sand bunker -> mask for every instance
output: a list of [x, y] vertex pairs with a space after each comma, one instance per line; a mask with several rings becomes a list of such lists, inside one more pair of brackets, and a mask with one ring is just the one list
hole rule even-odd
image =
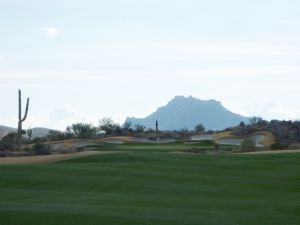
[[83, 140], [77, 139], [79, 140], [70, 140], [54, 142], [51, 142], [45, 143], [51, 147], [51, 150], [55, 150], [54, 151], [59, 149], [69, 147], [80, 148], [84, 148], [90, 146], [96, 145], [99, 144], [98, 142], [90, 140]]
[[[246, 139], [242, 138], [244, 139], [233, 139], [230, 138], [226, 139], [220, 139], [216, 141], [216, 143], [224, 145], [231, 145], [240, 146], [243, 141]], [[247, 139], [253, 140], [255, 142], [255, 146], [257, 147], [261, 147], [265, 146], [261, 144], [261, 142], [264, 138], [264, 135], [254, 135], [250, 137]]]
[[103, 140], [103, 143], [114, 144], [123, 144], [124, 142], [125, 141], [115, 139], [112, 139], [108, 140]]
[[213, 140], [214, 135], [210, 134], [205, 134], [203, 135], [195, 135], [191, 136], [190, 140], [193, 141], [209, 141]]
[[145, 138], [133, 137], [128, 137], [130, 136], [125, 137], [123, 136], [119, 136], [121, 137], [117, 137], [105, 138], [101, 140], [101, 141], [105, 143], [117, 144], [130, 143], [158, 143], [162, 144], [163, 143], [171, 143], [177, 141], [174, 139], [170, 138], [166, 138], [158, 140], [149, 140]]

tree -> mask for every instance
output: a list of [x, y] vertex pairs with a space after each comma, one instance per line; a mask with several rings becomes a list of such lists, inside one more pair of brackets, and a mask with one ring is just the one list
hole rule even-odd
[[52, 130], [50, 131], [49, 132], [47, 136], [48, 140], [53, 141], [57, 141], [66, 139], [66, 136], [63, 132]]
[[129, 120], [126, 120], [123, 126], [123, 127], [125, 130], [129, 130], [131, 128], [132, 124], [133, 123]]
[[195, 126], [195, 132], [200, 133], [204, 133], [205, 131], [205, 127], [201, 124], [199, 124]]
[[244, 128], [246, 125], [242, 120], [239, 125], [239, 127], [240, 127]]
[[183, 128], [179, 131], [175, 131], [178, 132], [179, 136], [179, 139], [186, 139], [190, 137], [191, 133], [187, 128]]
[[136, 124], [135, 127], [136, 132], [139, 133], [144, 133], [144, 132], [146, 128], [145, 126], [138, 124]]
[[119, 134], [121, 133], [121, 129], [120, 125], [116, 123], [110, 118], [104, 117], [106, 118], [103, 118], [99, 120], [99, 124], [98, 129], [99, 127], [100, 131], [105, 131], [107, 135], [114, 134]]
[[257, 124], [263, 120], [261, 117], [255, 117], [257, 116], [250, 118], [249, 121], [251, 125]]
[[95, 138], [96, 137], [96, 133], [97, 129], [90, 124], [82, 123], [75, 123], [77, 124], [72, 124], [72, 125], [67, 127], [66, 130], [67, 136], [72, 137], [83, 139], [91, 138]]

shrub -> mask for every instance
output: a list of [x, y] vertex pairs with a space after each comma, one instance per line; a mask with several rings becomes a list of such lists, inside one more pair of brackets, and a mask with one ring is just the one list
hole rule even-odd
[[45, 137], [35, 137], [29, 142], [33, 144], [35, 143], [38, 144], [36, 143], [40, 143], [48, 141], [49, 140]]
[[32, 150], [33, 154], [38, 155], [45, 155], [50, 154], [50, 147], [47, 145], [40, 143], [38, 143], [34, 145], [31, 150]]
[[191, 153], [202, 153], [202, 154], [209, 150], [210, 149], [200, 148], [190, 148], [192, 149], [188, 149], [184, 150], [184, 152]]
[[[105, 131], [107, 135], [118, 135], [122, 134], [122, 129], [119, 124], [115, 123], [111, 118], [104, 118], [99, 120], [99, 124], [98, 129], [101, 131]], [[130, 125], [131, 127], [131, 124]], [[128, 128], [129, 130], [129, 127]]]
[[144, 133], [144, 132], [146, 128], [145, 126], [138, 124], [136, 124], [135, 127], [135, 131], [138, 133]]
[[215, 151], [219, 151], [221, 149], [219, 144], [217, 143], [215, 143], [214, 146]]
[[284, 150], [288, 148], [288, 146], [277, 142], [278, 143], [275, 143], [270, 146], [271, 150]]
[[289, 147], [289, 149], [293, 150], [297, 150], [300, 149], [300, 144], [298, 143], [294, 144], [291, 144]]
[[3, 150], [5, 150], [5, 145], [0, 139], [0, 151]]
[[17, 148], [16, 142], [17, 134], [15, 133], [10, 133], [8, 134], [2, 138], [1, 148], [4, 150], [4, 149], [9, 150], [16, 150]]
[[248, 152], [255, 151], [255, 142], [253, 140], [249, 139], [245, 139], [241, 144], [241, 152]]
[[205, 131], [205, 127], [201, 124], [197, 124], [199, 125], [196, 125], [194, 130], [195, 130], [196, 133], [204, 133]]
[[213, 130], [210, 130], [206, 131], [206, 134], [213, 134], [217, 133]]
[[67, 136], [68, 136], [81, 139], [95, 138], [96, 136], [97, 131], [95, 127], [94, 128], [91, 124], [81, 123], [75, 123], [77, 124], [72, 124], [72, 125], [67, 127], [66, 130]]
[[0, 151], [0, 157], [7, 157], [11, 156], [11, 151]]
[[65, 133], [60, 131], [51, 130], [48, 134], [47, 137], [49, 141], [58, 141], [66, 139]]

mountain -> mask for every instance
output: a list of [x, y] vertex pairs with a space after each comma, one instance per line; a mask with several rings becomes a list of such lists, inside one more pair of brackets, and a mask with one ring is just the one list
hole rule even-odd
[[[51, 130], [52, 129], [37, 127], [36, 128], [32, 128], [32, 136], [35, 137], [43, 137], [48, 135]], [[6, 135], [9, 133], [15, 132], [18, 130], [15, 128], [5, 126], [1, 126], [0, 124], [0, 139], [1, 139]]]
[[131, 122], [133, 127], [137, 124], [145, 126], [147, 128], [155, 129], [155, 121], [158, 120], [159, 124], [159, 130], [179, 130], [184, 128], [186, 129], [193, 130], [197, 124], [202, 123], [207, 130], [220, 130], [229, 127], [238, 125], [242, 121], [248, 124], [249, 118], [232, 112], [227, 109], [219, 102], [215, 100], [209, 100], [205, 101], [197, 99], [193, 97], [176, 96], [165, 106], [158, 108], [155, 112], [148, 116], [144, 118], [127, 118], [125, 122]]
[[51, 130], [51, 129], [40, 127], [34, 127], [36, 128], [32, 128], [32, 136], [35, 137], [43, 137], [48, 135]]

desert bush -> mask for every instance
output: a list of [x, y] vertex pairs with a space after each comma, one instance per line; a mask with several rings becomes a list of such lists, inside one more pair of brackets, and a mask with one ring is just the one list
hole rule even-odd
[[49, 140], [45, 137], [34, 137], [30, 142], [30, 143], [34, 144], [46, 142]]
[[131, 130], [132, 132], [132, 122], [128, 119], [127, 119], [124, 124], [123, 127], [124, 130], [129, 131]]
[[198, 124], [194, 127], [196, 128], [194, 129], [196, 133], [204, 133], [205, 132], [205, 128], [202, 124]]
[[300, 143], [294, 143], [296, 144], [292, 144], [287, 148], [292, 150], [296, 150], [300, 149]]
[[146, 134], [145, 137], [149, 140], [157, 140], [158, 136], [155, 132], [151, 132], [150, 134], [150, 132]]
[[203, 153], [201, 154], [205, 153], [207, 153], [205, 152], [210, 150], [212, 149], [200, 148], [190, 148], [192, 149], [187, 149], [183, 150], [183, 152], [192, 153]]
[[[99, 124], [98, 129], [101, 131], [105, 131], [107, 135], [118, 135], [122, 134], [122, 129], [119, 124], [114, 122], [111, 118], [106, 118], [106, 117], [99, 120]], [[130, 128], [128, 127], [127, 127], [128, 129]], [[130, 125], [131, 127], [131, 124]]]
[[31, 150], [32, 151], [34, 155], [45, 155], [50, 154], [50, 147], [47, 145], [40, 143], [38, 143], [34, 145]]
[[0, 153], [0, 157], [7, 157], [11, 156], [11, 151], [1, 150]]
[[210, 130], [206, 131], [206, 134], [213, 134], [217, 133], [213, 130]]
[[271, 150], [284, 150], [288, 148], [288, 145], [285, 145], [277, 142], [277, 143], [272, 144], [270, 147]]
[[17, 148], [16, 139], [17, 141], [16, 137], [17, 139], [17, 134], [15, 133], [11, 133], [7, 134], [7, 135], [3, 137], [1, 143], [2, 141], [1, 147], [2, 149], [11, 150], [16, 150]]
[[239, 127], [245, 127], [246, 125], [244, 121], [241, 121], [239, 125]]
[[255, 151], [255, 142], [253, 140], [249, 139], [245, 139], [241, 144], [240, 149], [241, 152], [248, 152]]
[[221, 150], [221, 146], [217, 143], [215, 143], [214, 146], [214, 150], [216, 151], [220, 151]]
[[137, 124], [133, 127], [135, 127], [135, 131], [138, 133], [144, 133], [144, 132], [146, 128], [145, 126], [138, 124]]
[[83, 139], [91, 138], [95, 138], [97, 134], [97, 129], [90, 124], [82, 123], [75, 123], [77, 124], [72, 124], [72, 125], [67, 127], [66, 130], [67, 135], [65, 136], [71, 137]]
[[56, 141], [65, 140], [66, 138], [66, 136], [64, 132], [51, 130], [47, 136], [47, 139], [50, 141]]
[[5, 145], [0, 139], [0, 151], [5, 150]]
[[16, 151], [6, 150], [2, 150], [4, 151], [0, 151], [0, 157], [12, 157], [27, 156], [31, 156], [32, 154], [31, 150], [30, 152], [22, 151]]
[[187, 129], [184, 128], [179, 131], [177, 131], [175, 132], [179, 135], [179, 139], [189, 139], [190, 137], [193, 133], [194, 132], [192, 132]]
[[260, 117], [255, 116], [255, 117], [250, 118], [249, 121], [251, 125], [257, 124], [261, 122], [262, 121], [264, 120]]

